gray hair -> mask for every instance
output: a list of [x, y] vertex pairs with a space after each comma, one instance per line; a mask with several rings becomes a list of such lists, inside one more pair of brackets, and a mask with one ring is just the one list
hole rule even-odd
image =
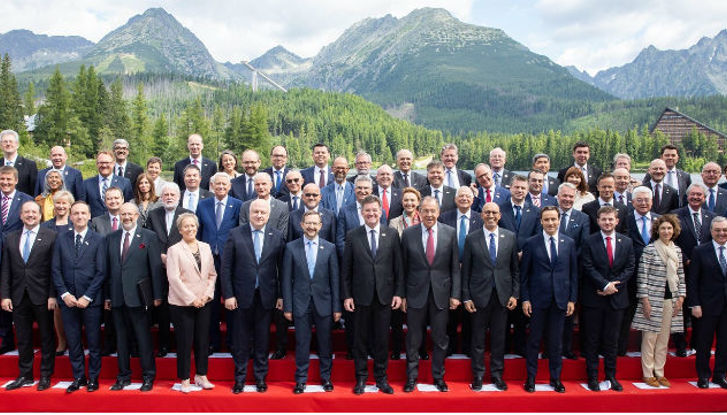
[[536, 153], [532, 158], [532, 164], [534, 164], [537, 160], [541, 158], [545, 158], [550, 162], [551, 160], [549, 155], [544, 153]]
[[257, 172], [253, 177], [253, 183], [257, 183], [258, 180], [263, 180], [272, 183], [272, 179], [268, 173], [264, 172]]
[[229, 182], [231, 179], [230, 175], [224, 172], [216, 172], [210, 179], [210, 184], [214, 184], [218, 178], [223, 177], [227, 178]]
[[727, 222], [727, 218], [726, 218], [722, 216], [716, 216], [712, 219], [710, 227], [710, 231], [713, 230], [715, 224], [718, 223]]
[[493, 154], [493, 153], [500, 152], [505, 156], [506, 156], [506, 152], [500, 147], [494, 147], [489, 153], [490, 158]]
[[14, 136], [12, 137], [16, 140], [14, 141], [19, 144], [19, 136], [17, 132], [13, 130], [9, 129], [8, 129], [0, 132], [0, 140], [6, 136], [9, 135]]
[[443, 146], [440, 152], [440, 155], [444, 153], [447, 150], [454, 150], [458, 155], [458, 147], [453, 143], [448, 143]]
[[64, 198], [70, 203], [68, 204], [72, 204], [76, 201], [72, 193], [64, 189], [58, 191], [53, 195], [52, 199], [55, 205], [60, 199]]
[[166, 189], [171, 188], [175, 193], [179, 195], [181, 194], [181, 190], [178, 185], [174, 182], [164, 182], [166, 183], [162, 186], [161, 191], [163, 194]]
[[573, 190], [577, 192], [577, 187], [573, 184], [569, 182], [562, 182], [558, 187], [558, 194], [560, 194], [562, 189], [564, 188], [568, 188]]
[[615, 164], [619, 159], [624, 158], [628, 160], [629, 164], [633, 163], [631, 158], [628, 154], [624, 153], [618, 153], [614, 155], [613, 159], [613, 163], [615, 166]]
[[65, 181], [65, 179], [62, 172], [58, 170], [52, 169], [50, 169], [46, 174], [45, 178], [44, 179], [42, 195], [43, 197], [47, 197], [51, 193], [51, 189], [49, 187], [48, 182], [48, 178], [50, 174], [55, 173], [59, 175], [61, 180], [61, 188], [58, 190], [66, 190]]
[[186, 212], [187, 213], [183, 213], [178, 216], [175, 223], [178, 229], [180, 229], [183, 221], [186, 219], [192, 219], [197, 227], [199, 228], [199, 221], [196, 215], [192, 213]]
[[470, 194], [472, 196], [474, 196], [474, 193], [473, 193], [471, 188], [467, 186], [461, 186], [457, 189], [456, 194], [456, 196], [460, 196], [460, 193], [466, 192]]
[[640, 185], [633, 189], [632, 194], [634, 197], [639, 193], [643, 193], [647, 194], [650, 199], [653, 198], [653, 192], [650, 188], [646, 186]]
[[406, 149], [401, 149], [397, 151], [396, 155], [396, 159], [398, 159], [402, 153], [406, 152], [410, 154], [412, 157], [413, 159], [413, 154], [410, 150]]
[[129, 143], [127, 140], [120, 138], [115, 140], [114, 140], [112, 144], [112, 148], [116, 146], [118, 144], [120, 144], [128, 148], [130, 147]]
[[688, 187], [686, 191], [687, 195], [693, 188], [697, 187], [701, 189], [704, 195], [705, 194], [706, 196], [707, 190], [706, 186], [701, 183], [695, 183], [697, 182], [693, 183], [689, 186]]
[[371, 187], [373, 187], [373, 180], [367, 175], [359, 175], [358, 177], [357, 175], [354, 181], [354, 186], [358, 186], [360, 182], [368, 182]]

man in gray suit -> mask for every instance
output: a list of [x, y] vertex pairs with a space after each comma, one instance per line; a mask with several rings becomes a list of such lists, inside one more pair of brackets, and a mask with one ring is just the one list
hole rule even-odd
[[453, 227], [437, 222], [440, 210], [437, 200], [430, 195], [422, 200], [420, 207], [421, 226], [411, 226], [402, 233], [402, 262], [404, 266], [405, 298], [403, 303], [409, 327], [406, 338], [407, 360], [407, 381], [403, 392], [412, 392], [415, 387], [418, 374], [419, 356], [418, 350], [425, 335], [427, 315], [429, 315], [432, 339], [434, 344], [432, 362], [432, 375], [435, 387], [441, 392], [449, 391], [444, 379], [444, 362], [447, 352], [449, 338], [447, 334], [448, 311], [456, 309], [460, 303], [461, 281], [456, 231]]
[[473, 380], [471, 387], [476, 391], [481, 390], [485, 370], [484, 357], [486, 329], [490, 327], [491, 357], [490, 355], [491, 381], [500, 390], [506, 390], [507, 386], [503, 379], [505, 340], [505, 334], [508, 310], [515, 310], [519, 296], [519, 265], [517, 239], [514, 233], [498, 226], [501, 215], [499, 206], [493, 202], [484, 204], [481, 215], [484, 224], [482, 228], [468, 234], [466, 238], [462, 262], [462, 298], [465, 310], [472, 314], [471, 320], [472, 328], [471, 361]]
[[[270, 216], [267, 224], [280, 231], [283, 235], [287, 235], [288, 227], [289, 212], [286, 203], [278, 200], [271, 196], [272, 180], [267, 173], [257, 173], [253, 178], [255, 191], [257, 195], [257, 199], [268, 201], [270, 205]], [[252, 203], [252, 199], [243, 203], [240, 213], [239, 224], [249, 223], [250, 204]]]
[[91, 219], [91, 229], [103, 236], [105, 236], [121, 228], [121, 219], [119, 215], [120, 209], [124, 202], [123, 193], [121, 189], [117, 187], [111, 187], [106, 190], [105, 204], [108, 212]]

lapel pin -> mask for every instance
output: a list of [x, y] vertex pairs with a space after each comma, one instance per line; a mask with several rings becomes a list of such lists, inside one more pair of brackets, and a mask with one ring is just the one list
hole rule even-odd
[[141, 235], [137, 233], [136, 236], [137, 237], [141, 237]]
[[565, 241], [562, 239], [560, 239], [560, 242], [562, 243]]
[[383, 233], [382, 232], [381, 236], [384, 237], [387, 235]]
[[618, 242], [621, 242], [622, 241], [619, 237], [618, 240]]
[[37, 241], [39, 242], [43, 240], [40, 238], [36, 238], [36, 242]]
[[85, 245], [89, 246], [87, 245], [89, 245], [88, 241], [85, 241]]
[[504, 238], [505, 236], [506, 235], [502, 234], [501, 233], [500, 238]]

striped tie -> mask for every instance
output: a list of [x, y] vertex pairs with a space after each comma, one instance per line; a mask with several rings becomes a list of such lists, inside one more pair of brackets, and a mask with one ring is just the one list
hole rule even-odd
[[1, 209], [0, 213], [2, 217], [2, 223], [4, 226], [7, 222], [9, 209], [9, 199], [4, 193], [2, 196], [2, 200]]

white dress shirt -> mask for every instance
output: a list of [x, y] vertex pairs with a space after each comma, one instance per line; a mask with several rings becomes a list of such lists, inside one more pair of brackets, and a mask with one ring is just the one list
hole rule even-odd
[[544, 239], [546, 248], [549, 258], [553, 259], [552, 258], [552, 257], [550, 249], [551, 248], [550, 243], [550, 237], [554, 238], [555, 243], [556, 255], [558, 254], [559, 250], [559, 233], [557, 232], [553, 235], [549, 235], [544, 229], [542, 232]]
[[[421, 223], [422, 235], [422, 242], [425, 254], [426, 252], [429, 235], [428, 228]], [[437, 236], [438, 226], [436, 221], [435, 224], [431, 227], [432, 231], [432, 236], [434, 244], [434, 252], [436, 252], [437, 242]]]
[[371, 249], [371, 231], [373, 230], [375, 233], [377, 252], [380, 247], [380, 223], [376, 223], [378, 224], [373, 228], [369, 227], [368, 225], [364, 225], [366, 230], [366, 238], [369, 245], [369, 249]]

